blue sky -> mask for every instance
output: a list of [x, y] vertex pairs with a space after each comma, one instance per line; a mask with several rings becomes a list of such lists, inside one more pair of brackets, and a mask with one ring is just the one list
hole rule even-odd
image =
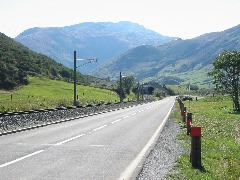
[[0, 31], [11, 37], [15, 37], [24, 30], [33, 27], [56, 27], [63, 26], [85, 22], [98, 22], [109, 21], [113, 22], [124, 21], [130, 21], [138, 23], [146, 27], [165, 35], [180, 37], [185, 39], [194, 37], [204, 33], [223, 30], [240, 24], [240, 0], [0, 0]]

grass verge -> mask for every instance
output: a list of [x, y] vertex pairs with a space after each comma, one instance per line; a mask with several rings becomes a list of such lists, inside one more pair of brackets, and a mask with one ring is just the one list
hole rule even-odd
[[[171, 179], [179, 179], [179, 177], [186, 179], [194, 179], [198, 180], [200, 179], [239, 180], [240, 178], [240, 114], [231, 113], [231, 102], [229, 98], [225, 97], [207, 97], [197, 101], [192, 101], [189, 107], [189, 102], [185, 102], [185, 106], [187, 107], [188, 111], [193, 113], [193, 126], [202, 126], [202, 163], [204, 170], [193, 169], [190, 164], [189, 159], [190, 145], [191, 141], [190, 137], [186, 135], [186, 128], [178, 137], [181, 141], [183, 146], [186, 150], [187, 153], [180, 157], [177, 163], [177, 168], [180, 172], [171, 177]], [[179, 112], [178, 119], [181, 124], [181, 118]]]
[[[14, 91], [8, 92], [10, 91], [0, 91], [0, 112], [9, 111], [16, 111], [34, 109], [47, 108], [59, 106], [67, 106], [72, 105], [73, 99], [73, 84], [58, 80], [52, 80], [45, 78], [33, 77], [29, 77], [30, 82], [29, 85], [20, 88]], [[90, 102], [109, 101], [118, 101], [119, 99], [116, 93], [112, 92], [113, 91], [98, 88], [88, 87], [90, 86], [77, 85], [77, 93], [79, 97], [81, 104], [85, 104]], [[11, 98], [11, 93], [12, 95], [12, 101]]]

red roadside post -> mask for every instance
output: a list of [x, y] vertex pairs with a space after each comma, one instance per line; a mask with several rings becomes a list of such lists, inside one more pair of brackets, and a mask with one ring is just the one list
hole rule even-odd
[[181, 114], [183, 117], [184, 106], [183, 102], [181, 100]]
[[187, 113], [187, 135], [190, 135], [192, 123], [192, 113]]
[[183, 104], [180, 98], [177, 99], [178, 101], [181, 112], [181, 116], [182, 115], [183, 107], [182, 106]]
[[183, 118], [183, 122], [186, 123], [186, 122], [187, 108], [185, 107], [183, 107], [182, 118]]
[[201, 127], [192, 127], [191, 130], [191, 146], [190, 161], [191, 163], [193, 168], [194, 168], [200, 169], [202, 167], [201, 162]]

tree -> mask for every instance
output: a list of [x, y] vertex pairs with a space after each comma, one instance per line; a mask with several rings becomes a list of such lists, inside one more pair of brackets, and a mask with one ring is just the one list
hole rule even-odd
[[122, 85], [121, 83], [122, 86], [120, 86], [120, 81], [117, 81], [117, 88], [115, 90], [120, 97], [121, 95], [121, 98], [125, 99], [127, 95], [128, 95], [132, 92], [131, 91], [134, 87], [135, 81], [133, 76], [124, 76], [126, 77], [122, 77], [122, 82], [121, 80]]
[[149, 88], [148, 86], [148, 94], [152, 95], [154, 91], [154, 87], [150, 86]]
[[231, 96], [233, 103], [233, 110], [239, 112], [240, 110], [239, 99], [239, 95], [240, 71], [240, 52], [236, 51], [225, 51], [218, 56], [213, 63], [213, 70], [208, 74], [213, 77], [214, 81], [215, 86], [216, 84], [216, 89], [223, 92], [224, 93], [229, 93]]
[[127, 77], [123, 77], [122, 80], [122, 85], [123, 89], [126, 94], [130, 94], [132, 87], [133, 89], [134, 84], [135, 80], [134, 82], [134, 77], [132, 76], [125, 76]]

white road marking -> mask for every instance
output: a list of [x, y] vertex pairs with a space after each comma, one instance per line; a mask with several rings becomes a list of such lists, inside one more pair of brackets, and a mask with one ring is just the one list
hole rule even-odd
[[97, 128], [93, 129], [93, 132], [97, 131], [107, 126], [108, 125], [105, 125], [101, 126]]
[[135, 113], [132, 114], [133, 116], [137, 114]]
[[128, 115], [126, 116], [124, 116], [123, 119], [125, 119], [129, 117]]
[[87, 135], [85, 134], [82, 134], [75, 136], [69, 139], [56, 143], [55, 146], [58, 146], [66, 143], [81, 137]]
[[104, 147], [104, 145], [90, 145], [88, 146], [95, 147]]
[[122, 120], [123, 119], [118, 119], [112, 122], [110, 123], [113, 124], [114, 124]]
[[[18, 142], [20, 143], [16, 143], [16, 145], [20, 145], [27, 146], [32, 145], [36, 145], [36, 143], [24, 143]], [[37, 144], [39, 145], [48, 146], [52, 146], [56, 144], [44, 143], [42, 144]]]
[[[2, 168], [18, 162], [30, 157], [34, 156], [41, 153], [45, 151], [46, 150], [41, 150], [34, 152], [25, 156], [18, 158], [14, 160], [0, 165], [0, 168]], [[81, 137], [87, 135], [85, 134], [81, 134], [79, 135], [78, 135], [69, 139], [59, 142], [55, 144], [47, 144], [49, 145], [53, 145], [58, 146], [66, 143]], [[102, 126], [97, 128], [92, 131], [96, 131], [101, 129], [107, 126], [108, 125], [104, 125]], [[127, 171], [129, 174], [129, 168], [126, 169], [124, 173], [121, 174], [125, 176], [121, 176], [124, 177], [125, 177]], [[136, 159], [135, 157], [134, 162], [132, 162], [129, 166], [129, 167], [131, 166], [130, 170], [133, 166], [133, 165], [137, 158]], [[89, 145], [95, 147], [101, 147], [105, 145], [103, 145]], [[122, 120], [123, 119], [119, 119], [114, 121], [111, 123], [113, 124], [117, 122]], [[139, 154], [137, 157], [139, 158], [139, 156], [146, 147], [148, 144], [144, 147], [144, 148]], [[127, 118], [130, 116], [126, 116], [123, 118]], [[142, 110], [140, 111], [138, 112], [140, 112], [144, 111]], [[155, 135], [154, 133], [153, 137]], [[132, 113], [135, 114], [137, 113]], [[153, 138], [152, 136], [151, 140], [152, 138]], [[151, 141], [150, 139], [150, 141], [148, 143]], [[19, 144], [21, 144], [20, 142]]]
[[45, 150], [41, 150], [37, 151], [33, 153], [27, 155], [14, 160], [3, 164], [1, 166], [0, 164], [0, 168], [2, 168], [10, 165], [18, 162], [25, 159], [33, 156], [43, 152]]
[[163, 128], [169, 116], [174, 105], [174, 102], [172, 106], [170, 109], [160, 125], [159, 126], [157, 130], [156, 130], [151, 138], [148, 142], [140, 152], [135, 158], [128, 166], [121, 175], [119, 179], [120, 180], [124, 180], [131, 179], [133, 174], [135, 170], [138, 166], [142, 160], [145, 156], [145, 155], [149, 150], [149, 149], [151, 146], [156, 140], [159, 134]]

